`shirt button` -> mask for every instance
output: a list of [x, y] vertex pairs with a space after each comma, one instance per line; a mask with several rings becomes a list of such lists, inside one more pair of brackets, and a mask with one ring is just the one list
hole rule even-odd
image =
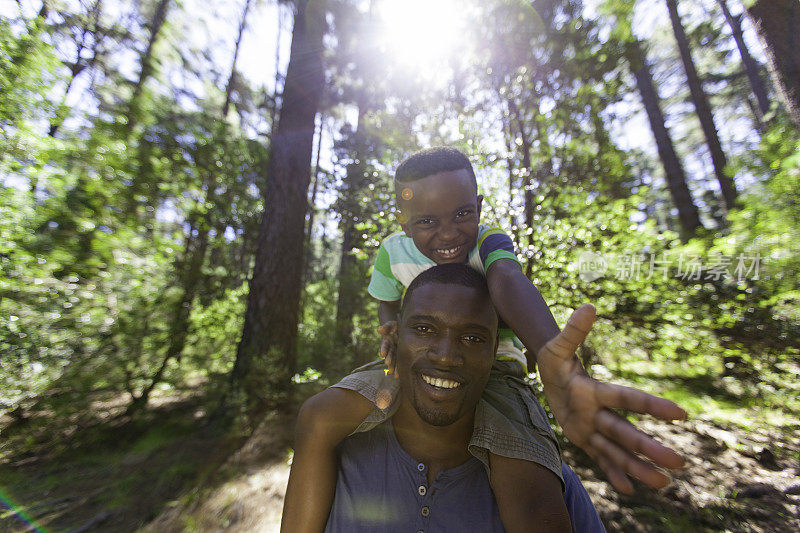
[[424, 471], [425, 467], [425, 465], [421, 463], [420, 462], [417, 466], [417, 467], [420, 472]]
[[417, 533], [424, 533], [424, 531], [422, 530], [418, 530]]
[[421, 484], [418, 488], [418, 492], [421, 496], [425, 496], [425, 495], [427, 491], [426, 486], [422, 485]]
[[425, 506], [421, 508], [421, 515], [424, 517], [428, 517], [430, 513], [430, 511], [429, 507]]

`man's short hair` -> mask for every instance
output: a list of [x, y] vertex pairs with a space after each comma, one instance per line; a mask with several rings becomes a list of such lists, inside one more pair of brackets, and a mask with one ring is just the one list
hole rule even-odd
[[468, 157], [458, 149], [450, 147], [432, 147], [415, 153], [403, 160], [398, 166], [395, 172], [395, 182], [407, 182], [414, 181], [442, 172], [462, 170], [468, 170], [477, 192], [477, 182], [472, 165]]
[[483, 295], [489, 297], [490, 295], [487, 283], [485, 277], [474, 269], [463, 263], [446, 263], [431, 267], [418, 275], [409, 285], [404, 296], [400, 311], [400, 316], [402, 317], [407, 303], [410, 299], [411, 294], [419, 287], [432, 283], [436, 283], [448, 285], [459, 285], [476, 289]]

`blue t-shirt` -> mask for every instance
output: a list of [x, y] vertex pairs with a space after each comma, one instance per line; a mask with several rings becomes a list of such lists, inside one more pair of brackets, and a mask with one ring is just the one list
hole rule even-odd
[[[427, 480], [427, 466], [412, 459], [399, 444], [390, 421], [368, 432], [351, 435], [339, 445], [339, 467], [335, 496], [325, 533], [412, 532], [416, 531], [433, 532], [504, 532], [497, 506], [483, 464], [473, 457], [459, 466], [441, 471], [429, 487]], [[579, 479], [570, 468], [562, 464], [562, 472], [566, 484], [565, 499], [575, 532], [605, 532], [604, 527]]]

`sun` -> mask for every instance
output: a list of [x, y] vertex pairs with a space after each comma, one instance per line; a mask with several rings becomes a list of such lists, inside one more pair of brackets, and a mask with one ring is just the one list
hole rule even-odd
[[433, 72], [449, 63], [457, 52], [466, 48], [464, 6], [464, 2], [457, 2], [450, 0], [382, 0], [377, 7], [385, 30], [382, 41], [392, 59], [406, 67], [413, 67], [420, 70]]

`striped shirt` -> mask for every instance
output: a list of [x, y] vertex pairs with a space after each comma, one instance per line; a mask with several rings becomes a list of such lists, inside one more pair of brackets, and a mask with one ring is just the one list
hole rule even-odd
[[[368, 288], [369, 294], [379, 300], [393, 302], [401, 299], [405, 289], [419, 274], [436, 265], [434, 261], [422, 254], [415, 245], [412, 239], [400, 231], [386, 238], [380, 246]], [[502, 229], [479, 225], [477, 244], [469, 253], [467, 264], [485, 276], [490, 265], [500, 259], [509, 259], [519, 264], [512, 240]], [[510, 329], [501, 324], [499, 335], [501, 341], [510, 341], [517, 350], [521, 350], [523, 346]], [[524, 360], [520, 361], [521, 354], [505, 358], [499, 349], [497, 359], [506, 359], [517, 360], [525, 366]]]

